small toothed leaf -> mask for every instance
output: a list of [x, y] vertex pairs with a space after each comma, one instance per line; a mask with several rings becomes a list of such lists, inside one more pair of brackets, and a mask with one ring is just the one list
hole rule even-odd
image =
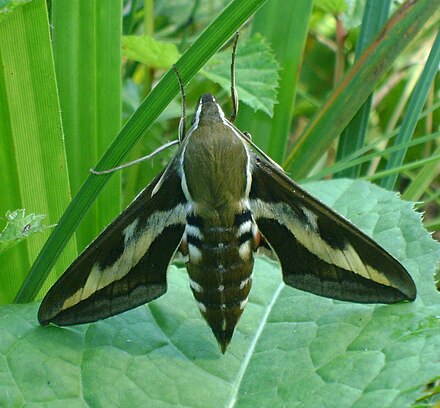
[[0, 253], [22, 241], [22, 240], [35, 233], [40, 232], [53, 226], [46, 226], [42, 225], [42, 220], [47, 216], [42, 214], [33, 214], [33, 213], [26, 215], [24, 209], [13, 210], [6, 213], [6, 225], [0, 235]]
[[[261, 110], [271, 116], [273, 115], [273, 109], [276, 101], [279, 76], [278, 75], [279, 65], [274, 56], [269, 46], [262, 36], [256, 35], [249, 40], [240, 42], [239, 49], [237, 50], [236, 69], [236, 74], [237, 80], [236, 87], [240, 100], [250, 106], [256, 111]], [[230, 79], [231, 51], [228, 49], [213, 57], [209, 63], [204, 69], [203, 72], [208, 78], [217, 83], [224, 89], [230, 92]]]
[[124, 56], [130, 59], [141, 62], [151, 67], [158, 69], [166, 69], [170, 68], [172, 64], [176, 62], [179, 57], [179, 52], [174, 44], [159, 41], [151, 37], [145, 36], [123, 36], [123, 52]]

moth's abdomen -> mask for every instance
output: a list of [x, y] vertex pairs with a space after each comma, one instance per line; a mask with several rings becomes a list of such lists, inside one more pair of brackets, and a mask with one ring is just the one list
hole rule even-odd
[[235, 216], [233, 225], [210, 225], [200, 217], [188, 217], [185, 237], [187, 242], [189, 259], [187, 266], [192, 291], [202, 314], [210, 326], [224, 354], [230, 341], [237, 323], [247, 302], [252, 282], [251, 278], [253, 267], [253, 252], [256, 247], [256, 226], [249, 210]]

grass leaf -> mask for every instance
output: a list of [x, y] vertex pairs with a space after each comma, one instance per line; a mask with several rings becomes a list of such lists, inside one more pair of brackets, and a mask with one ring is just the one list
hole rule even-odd
[[[51, 23], [53, 27], [53, 45], [57, 83], [59, 91], [63, 127], [66, 143], [67, 161], [72, 194], [78, 192], [89, 173], [89, 169], [94, 167], [120, 129], [121, 125], [121, 32], [122, 28], [121, 15], [121, 5], [119, 0], [107, 0], [104, 8], [100, 3], [81, 0], [70, 2], [56, 0], [52, 2]], [[76, 231], [76, 238], [80, 252], [121, 210], [121, 174], [115, 174], [110, 183], [106, 186], [104, 194], [87, 213], [82, 223]]]
[[[343, 132], [338, 142], [338, 148], [336, 156], [338, 162], [362, 147], [365, 143], [370, 113], [371, 113], [372, 96], [370, 95]], [[390, 8], [391, 0], [368, 0], [365, 5], [364, 14], [357, 45], [355, 58], [358, 59], [363, 51], [370, 43], [386, 21]], [[360, 173], [360, 166], [353, 166], [336, 174], [335, 177], [340, 177], [357, 178]]]
[[296, 143], [283, 165], [297, 178], [305, 177], [349, 122], [371, 92], [379, 80], [399, 54], [415, 37], [429, 19], [440, 8], [440, 0], [421, 0], [416, 2], [405, 2], [394, 14], [372, 43], [353, 66], [330, 96], [322, 108], [308, 124]]
[[[430, 88], [437, 73], [440, 62], [440, 32], [438, 32], [425, 66], [412, 95], [407, 108], [400, 131], [395, 141], [396, 144], [401, 144], [407, 142], [412, 138], [417, 122], [426, 100]], [[403, 148], [392, 154], [386, 165], [386, 170], [391, 170], [402, 165], [407, 149]], [[397, 179], [397, 173], [393, 173], [382, 179], [381, 186], [388, 189], [392, 190]]]
[[[55, 224], [70, 201], [70, 192], [58, 97], [46, 5], [45, 0], [39, 0], [25, 3], [9, 12], [0, 21], [0, 56], [2, 68], [0, 72], [0, 172], [1, 176], [0, 191], [0, 214], [20, 208], [29, 213], [46, 215], [48, 224]], [[1, 270], [0, 279], [0, 303], [11, 302], [25, 279], [30, 267], [49, 235], [49, 231], [45, 230], [38, 234], [34, 234], [10, 250], [0, 255]], [[53, 273], [59, 275], [76, 255], [76, 244], [72, 241]]]
[[[255, 112], [249, 107], [241, 105], [237, 122], [240, 129], [250, 132], [254, 142], [276, 161], [281, 163], [284, 159], [292, 122], [292, 113], [296, 98], [296, 91], [308, 30], [308, 26], [312, 8], [312, 2], [305, 0], [297, 0], [293, 2], [268, 2], [255, 17], [252, 27], [252, 33], [258, 33], [268, 40], [281, 68], [279, 72], [278, 104], [274, 107], [274, 114], [272, 118], [262, 112]], [[242, 80], [238, 75], [237, 79], [238, 83]], [[285, 18], [286, 14], [292, 18]]]

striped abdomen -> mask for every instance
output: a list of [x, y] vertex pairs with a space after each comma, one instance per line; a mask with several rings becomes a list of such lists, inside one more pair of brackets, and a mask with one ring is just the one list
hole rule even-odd
[[192, 215], [187, 217], [186, 238], [188, 249], [189, 259], [187, 266], [192, 291], [203, 316], [210, 326], [224, 353], [230, 341], [237, 323], [246, 305], [251, 285], [251, 277], [253, 266], [253, 252], [256, 247], [257, 230], [250, 211], [248, 210], [236, 215], [232, 225], [223, 225]]

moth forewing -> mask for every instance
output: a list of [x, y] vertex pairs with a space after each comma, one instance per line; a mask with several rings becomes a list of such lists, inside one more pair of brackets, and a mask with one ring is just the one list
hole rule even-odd
[[[61, 325], [70, 325], [93, 322], [131, 309], [161, 296], [166, 290], [166, 271], [175, 251], [180, 244], [184, 229], [186, 209], [186, 201], [180, 187], [180, 179], [173, 161], [166, 171], [158, 175], [124, 212], [119, 215], [80, 255], [47, 293], [39, 309], [38, 318], [41, 324], [46, 325], [50, 323]], [[152, 194], [160, 180], [162, 184], [155, 194]]]
[[250, 196], [251, 207], [260, 231], [269, 244], [276, 253], [281, 265], [284, 279], [288, 285], [316, 294], [341, 300], [369, 303], [390, 303], [415, 299], [416, 289], [413, 280], [403, 266], [392, 256], [369, 237], [346, 219], [313, 197], [278, 169], [259, 157], [252, 155], [253, 181]]

